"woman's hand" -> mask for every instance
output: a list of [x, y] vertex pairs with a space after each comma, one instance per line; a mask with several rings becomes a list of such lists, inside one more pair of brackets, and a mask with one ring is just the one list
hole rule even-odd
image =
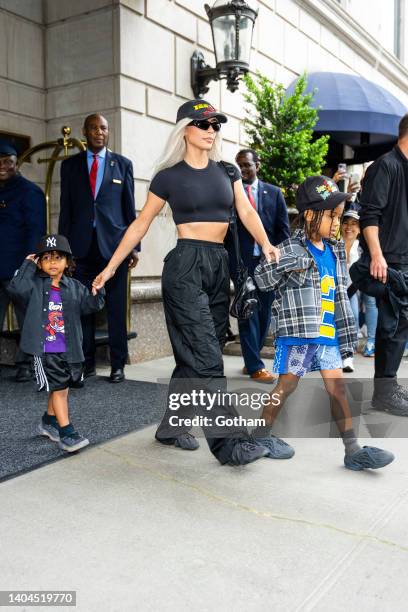
[[280, 258], [280, 253], [279, 249], [275, 247], [268, 242], [262, 246], [262, 251], [265, 257], [267, 262], [269, 263], [272, 261], [276, 261], [274, 262], [278, 263]]
[[37, 264], [39, 257], [35, 254], [31, 254], [26, 256], [26, 259], [35, 263], [36, 264]]
[[99, 290], [103, 288], [106, 282], [114, 276], [115, 272], [112, 268], [106, 267], [94, 280], [92, 284], [92, 294], [95, 296]]

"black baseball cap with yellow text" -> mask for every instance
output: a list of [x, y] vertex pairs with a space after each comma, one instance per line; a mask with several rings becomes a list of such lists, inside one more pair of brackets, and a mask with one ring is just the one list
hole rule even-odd
[[215, 117], [221, 123], [227, 123], [227, 116], [217, 111], [209, 102], [201, 99], [196, 99], [185, 102], [178, 108], [176, 123], [183, 119], [188, 118], [192, 120], [206, 120]]

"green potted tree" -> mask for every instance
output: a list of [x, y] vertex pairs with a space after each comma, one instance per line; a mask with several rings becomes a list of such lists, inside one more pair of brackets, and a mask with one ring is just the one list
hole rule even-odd
[[245, 99], [249, 106], [244, 124], [248, 137], [248, 145], [259, 153], [262, 161], [260, 176], [262, 180], [276, 185], [282, 189], [289, 209], [294, 206], [297, 186], [308, 176], [321, 173], [327, 153], [329, 136], [322, 136], [313, 141], [313, 132], [318, 119], [318, 110], [311, 105], [314, 93], [305, 93], [307, 78], [305, 73], [298, 80], [292, 94], [286, 95], [284, 86], [280, 83], [274, 83], [258, 72], [255, 78], [248, 74], [245, 78], [247, 89]]

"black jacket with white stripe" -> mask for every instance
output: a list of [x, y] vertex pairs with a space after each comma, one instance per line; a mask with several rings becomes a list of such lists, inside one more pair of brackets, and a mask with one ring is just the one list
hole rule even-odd
[[[25, 312], [25, 317], [21, 337], [20, 347], [25, 353], [40, 356], [44, 354], [45, 328], [48, 322], [48, 306], [51, 283], [51, 277], [38, 269], [33, 261], [26, 259], [8, 286], [8, 292], [13, 299], [21, 305]], [[77, 280], [63, 275], [60, 281], [60, 286], [64, 320], [66, 348], [66, 360], [70, 363], [79, 363], [84, 361], [84, 356], [82, 348], [82, 335], [81, 316], [93, 313], [103, 308], [105, 291], [103, 289], [94, 297], [85, 286]]]

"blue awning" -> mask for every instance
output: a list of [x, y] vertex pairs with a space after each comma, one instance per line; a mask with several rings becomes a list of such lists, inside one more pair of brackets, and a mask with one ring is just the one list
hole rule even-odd
[[[358, 146], [366, 144], [375, 145], [394, 141], [398, 134], [398, 125], [401, 118], [407, 111], [406, 107], [392, 94], [382, 87], [360, 76], [348, 74], [327, 72], [314, 72], [307, 75], [307, 93], [312, 92], [316, 89], [312, 106], [319, 107], [319, 120], [315, 128], [315, 132], [329, 133], [337, 142], [351, 146]], [[296, 80], [287, 88], [287, 93], [293, 92]]]

